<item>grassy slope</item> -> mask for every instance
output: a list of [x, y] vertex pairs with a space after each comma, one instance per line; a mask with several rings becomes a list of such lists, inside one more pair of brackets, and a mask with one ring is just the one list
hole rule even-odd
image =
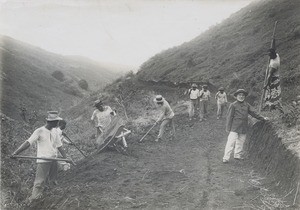
[[[114, 79], [117, 75], [108, 71], [108, 70], [93, 63], [88, 60], [70, 58], [47, 52], [41, 49], [15, 40], [2, 35], [0, 44], [1, 66], [1, 112], [12, 118], [20, 119], [19, 109], [22, 103], [29, 110], [41, 111], [43, 115], [48, 109], [65, 109], [77, 103], [85, 95], [89, 94], [92, 90], [96, 90], [102, 87]], [[54, 71], [61, 71], [65, 76], [65, 80], [61, 82], [51, 76]], [[88, 82], [90, 90], [86, 91], [77, 86], [80, 79], [84, 79]]]
[[[255, 2], [237, 12], [217, 26], [213, 27], [204, 33], [189, 42], [185, 43], [180, 46], [169, 49], [154, 56], [143, 64], [138, 73], [139, 78], [143, 80], [182, 82], [200, 81], [204, 82], [208, 81], [217, 86], [221, 85], [227, 87], [230, 92], [236, 88], [243, 87], [251, 89], [251, 93], [256, 99], [260, 93], [268, 58], [266, 52], [270, 45], [274, 23], [277, 19], [278, 23], [276, 34], [277, 40], [277, 48], [281, 58], [284, 93], [285, 99], [289, 99], [295, 96], [299, 92], [300, 70], [300, 56], [299, 52], [300, 44], [300, 1], [288, 0], [266, 0], [259, 2]], [[288, 89], [289, 93], [285, 94]]]

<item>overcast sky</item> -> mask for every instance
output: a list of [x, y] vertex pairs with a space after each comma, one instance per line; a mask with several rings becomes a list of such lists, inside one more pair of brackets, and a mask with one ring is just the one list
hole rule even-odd
[[162, 0], [0, 0], [0, 34], [7, 35], [11, 37], [34, 45], [49, 51], [65, 55], [82, 55], [103, 63], [111, 63], [128, 65], [137, 67], [158, 52], [183, 43], [189, 41], [199, 35], [211, 26], [221, 22], [221, 21], [251, 2], [251, 0]]

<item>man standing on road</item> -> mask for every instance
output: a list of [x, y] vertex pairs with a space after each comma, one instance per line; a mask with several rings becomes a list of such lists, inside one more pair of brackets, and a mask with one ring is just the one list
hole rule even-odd
[[[61, 120], [63, 119], [58, 116], [58, 111], [49, 111], [46, 120], [47, 121], [46, 125], [35, 130], [28, 140], [27, 140], [13, 153], [11, 157], [14, 158], [14, 156], [29, 148], [33, 143], [37, 142], [37, 157], [52, 158], [56, 158], [59, 151], [66, 160], [66, 154], [62, 147], [62, 144], [59, 138], [56, 128], [60, 119]], [[57, 170], [57, 161], [53, 161], [38, 159], [37, 164], [36, 175], [33, 188], [32, 195], [28, 198], [29, 203], [41, 197], [47, 180], [48, 179], [51, 181], [55, 181]]]
[[215, 96], [215, 98], [217, 101], [217, 119], [220, 119], [222, 117], [225, 107], [227, 103], [227, 96], [225, 92], [224, 93], [224, 88], [222, 87], [221, 86], [218, 90], [218, 91]]
[[207, 88], [207, 85], [203, 85], [202, 88], [202, 90], [200, 92], [200, 122], [204, 120], [206, 120], [208, 112], [208, 104], [210, 100], [210, 92]]
[[194, 116], [195, 110], [197, 109], [199, 101], [200, 91], [197, 87], [198, 86], [194, 83], [188, 91], [188, 94], [190, 98], [190, 103], [189, 116], [189, 120], [193, 120], [192, 119]]
[[174, 114], [174, 113], [169, 104], [161, 95], [157, 95], [154, 100], [161, 110], [161, 114], [159, 118], [156, 122], [156, 124], [160, 122], [162, 122], [161, 123], [158, 136], [156, 140], [155, 141], [157, 142], [162, 139], [163, 136], [167, 125], [170, 124], [172, 124], [173, 130], [173, 135], [175, 135], [175, 129], [173, 120]]
[[255, 112], [251, 106], [245, 101], [245, 97], [249, 94], [243, 89], [238, 89], [234, 94], [237, 100], [235, 102], [231, 103], [227, 114], [226, 131], [229, 132], [228, 139], [226, 144], [225, 151], [223, 159], [223, 163], [229, 162], [230, 157], [233, 150], [234, 150], [234, 158], [238, 160], [243, 160], [243, 145], [246, 139], [246, 135], [248, 127], [248, 114], [255, 118], [259, 120], [267, 120], [269, 119], [262, 116]]

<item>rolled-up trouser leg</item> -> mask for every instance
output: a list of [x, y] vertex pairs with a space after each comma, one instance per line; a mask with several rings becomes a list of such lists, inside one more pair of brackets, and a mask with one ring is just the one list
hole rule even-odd
[[228, 138], [225, 148], [224, 156], [223, 159], [225, 160], [229, 160], [230, 158], [230, 156], [235, 146], [236, 142], [238, 138], [238, 133], [234, 132], [230, 132], [228, 136]]
[[170, 123], [171, 119], [167, 119], [163, 120], [163, 121], [160, 126], [158, 137], [160, 139], [163, 137], [167, 124]]
[[236, 141], [234, 154], [234, 158], [242, 158], [243, 152], [243, 146], [246, 139], [246, 134], [238, 134], [238, 137]]
[[42, 194], [44, 190], [45, 184], [49, 175], [49, 173], [51, 166], [52, 162], [47, 162], [43, 163], [39, 163], [37, 164], [36, 175], [32, 192], [32, 194], [29, 198], [30, 202], [31, 201], [35, 199], [38, 199]]

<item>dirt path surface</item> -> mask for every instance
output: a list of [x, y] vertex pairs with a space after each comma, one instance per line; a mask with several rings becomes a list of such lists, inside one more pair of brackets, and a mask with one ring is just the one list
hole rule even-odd
[[161, 142], [154, 142], [157, 130], [153, 130], [142, 143], [138, 143], [138, 139], [129, 140], [130, 150], [130, 155], [123, 155], [114, 151], [108, 151], [89, 158], [78, 164], [76, 168], [60, 176], [64, 176], [60, 181], [60, 185], [49, 193], [48, 197], [36, 208], [53, 209], [239, 209], [252, 199], [256, 197], [259, 189], [248, 184], [251, 168], [247, 162], [234, 160], [227, 164], [221, 162], [227, 135], [224, 129], [224, 119], [216, 120], [214, 116], [204, 122], [193, 121], [189, 122], [186, 116], [175, 116], [175, 121], [177, 132], [174, 141], [169, 135]]

